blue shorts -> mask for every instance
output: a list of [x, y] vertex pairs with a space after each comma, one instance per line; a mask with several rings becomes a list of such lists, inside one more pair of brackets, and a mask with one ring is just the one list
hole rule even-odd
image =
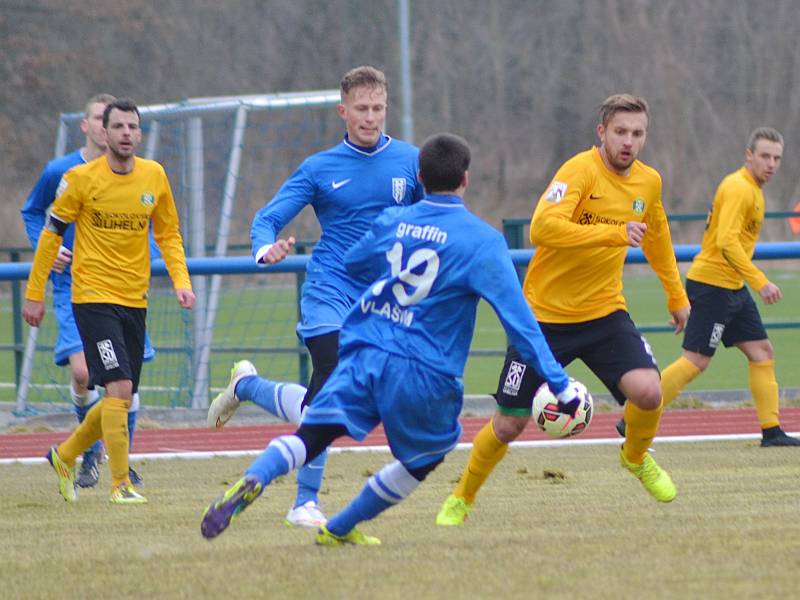
[[298, 324], [296, 330], [298, 337], [303, 341], [309, 338], [340, 330], [345, 317], [358, 300], [342, 290], [332, 282], [308, 280], [302, 285], [301, 300], [301, 320]]
[[[65, 299], [55, 294], [53, 310], [57, 325], [57, 337], [54, 352], [54, 363], [58, 366], [65, 366], [69, 364], [69, 357], [74, 354], [83, 351], [83, 346], [73, 314], [71, 300], [68, 295]], [[146, 332], [143, 361], [148, 362], [154, 359], [156, 353], [150, 342], [149, 336]]]
[[354, 439], [362, 441], [378, 424], [382, 423], [392, 454], [408, 469], [419, 468], [440, 460], [457, 444], [461, 434], [461, 426], [458, 419], [463, 403], [463, 385], [460, 378], [444, 375], [429, 368], [420, 361], [390, 354], [371, 346], [363, 346], [347, 351], [341, 355], [338, 365], [303, 416], [303, 425], [343, 425]]

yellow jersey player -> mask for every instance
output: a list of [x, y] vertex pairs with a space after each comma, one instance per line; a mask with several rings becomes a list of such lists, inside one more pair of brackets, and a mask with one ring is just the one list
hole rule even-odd
[[[623, 266], [628, 247], [641, 247], [664, 288], [676, 333], [682, 331], [689, 316], [689, 303], [680, 281], [661, 195], [661, 178], [657, 171], [637, 160], [646, 140], [649, 117], [647, 101], [626, 93], [608, 97], [600, 107], [600, 124], [596, 127], [601, 146], [582, 152], [565, 162], [540, 198], [531, 222], [531, 242], [538, 247], [524, 280], [524, 291], [556, 359], [565, 366], [579, 358], [593, 371], [620, 403], [624, 403], [628, 432], [620, 453], [621, 464], [635, 475], [657, 500], [669, 502], [677, 492], [669, 475], [657, 465], [647, 451], [657, 431], [662, 410], [659, 373], [648, 343], [638, 332], [627, 311], [622, 289]], [[533, 397], [543, 379], [524, 362], [514, 346], [509, 348], [495, 397], [499, 406], [494, 416], [476, 436], [469, 461], [452, 495], [446, 500], [437, 517], [438, 525], [460, 525], [471, 510], [478, 490], [507, 450], [507, 445], [519, 435], [530, 420]]]
[[707, 368], [720, 343], [727, 347], [737, 346], [747, 358], [749, 383], [762, 433], [761, 447], [800, 446], [800, 440], [789, 436], [781, 429], [779, 418], [779, 394], [774, 369], [774, 352], [754, 301], [744, 283], [757, 292], [766, 305], [774, 304], [782, 298], [781, 291], [751, 261], [763, 222], [765, 204], [762, 188], [776, 173], [780, 166], [784, 144], [782, 135], [773, 128], [759, 127], [751, 133], [745, 152], [745, 162], [741, 168], [725, 177], [717, 189], [708, 219], [700, 250], [688, 272], [686, 286], [692, 309], [684, 336], [682, 356], [666, 368], [662, 375], [662, 395], [665, 406], [671, 402], [689, 382]]
[[138, 386], [143, 357], [147, 300], [150, 272], [149, 228], [152, 222], [153, 235], [162, 252], [181, 307], [190, 309], [194, 303], [180, 232], [177, 212], [167, 177], [161, 164], [134, 156], [141, 139], [140, 116], [137, 106], [130, 100], [118, 99], [108, 104], [103, 114], [103, 128], [107, 146], [105, 155], [67, 171], [59, 185], [50, 216], [40, 237], [27, 287], [23, 316], [30, 325], [38, 327], [44, 316], [44, 298], [46, 281], [60, 248], [63, 235], [69, 223], [76, 223], [73, 256], [72, 308], [85, 353], [91, 386], [103, 386], [107, 390], [104, 398], [89, 411], [80, 426], [60, 445], [49, 450], [47, 457], [58, 476], [60, 493], [68, 501], [76, 501], [75, 465], [76, 457], [102, 437], [107, 447], [112, 480], [111, 502], [123, 504], [143, 503], [147, 500], [135, 491], [129, 478], [127, 413]]

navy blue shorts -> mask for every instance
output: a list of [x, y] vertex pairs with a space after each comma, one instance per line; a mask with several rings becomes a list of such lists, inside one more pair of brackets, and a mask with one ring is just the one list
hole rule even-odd
[[720, 287], [687, 279], [686, 288], [691, 307], [690, 315], [684, 335], [682, 347], [688, 351], [698, 353], [709, 357], [713, 356], [720, 342], [729, 347], [741, 342], [763, 340], [768, 337], [759, 312], [749, 290], [745, 287], [735, 290]]
[[[645, 368], [658, 370], [657, 364], [648, 343], [638, 330], [626, 311], [620, 310], [604, 317], [585, 322], [561, 324], [539, 323], [541, 329], [555, 358], [565, 367], [576, 359], [580, 359], [604, 384], [619, 403], [624, 404], [626, 398], [617, 385], [623, 375], [631, 370]], [[545, 380], [531, 367], [524, 363], [518, 351], [512, 345], [508, 349], [495, 396], [499, 411], [504, 414], [520, 416], [530, 416], [532, 410], [533, 396]]]

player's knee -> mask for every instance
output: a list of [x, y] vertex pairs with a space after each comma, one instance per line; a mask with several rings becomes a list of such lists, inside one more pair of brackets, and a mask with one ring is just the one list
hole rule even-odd
[[408, 473], [416, 480], [420, 482], [424, 481], [426, 477], [440, 465], [444, 461], [443, 456], [433, 462], [421, 467], [413, 468], [407, 468]]
[[660, 384], [658, 380], [642, 382], [638, 385], [633, 394], [628, 399], [638, 406], [641, 410], [649, 411], [658, 409], [662, 401]]
[[133, 393], [133, 381], [127, 379], [105, 383], [106, 393], [110, 396], [121, 399], [131, 401]]
[[495, 435], [499, 441], [507, 444], [516, 439], [522, 433], [530, 419], [530, 416], [513, 416], [500, 413], [496, 413], [493, 419], [493, 427]]
[[334, 440], [346, 434], [346, 430], [344, 426], [340, 425], [307, 425], [302, 423], [294, 435], [302, 440], [306, 448], [306, 453], [305, 462], [306, 464], [315, 458], [331, 445]]
[[76, 393], [80, 394], [84, 394], [88, 391], [89, 379], [89, 375], [87, 367], [84, 365], [71, 365], [73, 387]]

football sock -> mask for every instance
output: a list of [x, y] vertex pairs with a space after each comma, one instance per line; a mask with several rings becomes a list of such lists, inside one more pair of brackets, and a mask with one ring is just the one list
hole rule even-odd
[[321, 487], [327, 454], [327, 450], [325, 450], [311, 461], [299, 469], [297, 476], [297, 494], [294, 506], [300, 506], [309, 501], [313, 501], [317, 504], [319, 491]]
[[326, 525], [327, 529], [335, 535], [340, 536], [346, 535], [360, 522], [372, 519], [382, 512], [410, 495], [420, 482], [411, 475], [398, 460], [384, 467], [376, 474], [370, 477], [361, 491], [343, 510], [332, 517]]
[[664, 408], [671, 403], [680, 393], [683, 388], [699, 375], [701, 371], [690, 361], [682, 355], [662, 371], [661, 376], [662, 404]]
[[508, 445], [499, 440], [495, 433], [492, 419], [479, 431], [475, 438], [468, 462], [460, 479], [454, 491], [454, 495], [463, 498], [469, 504], [473, 503], [478, 491], [495, 467], [504, 457], [508, 449]]
[[657, 432], [664, 404], [659, 405], [657, 409], [646, 411], [640, 408], [629, 400], [625, 403], [624, 416], [626, 424], [626, 436], [623, 446], [623, 450], [626, 460], [631, 463], [640, 464], [644, 461], [645, 456]]
[[129, 438], [127, 423], [127, 416], [131, 401], [106, 395], [101, 403], [102, 409], [102, 431], [109, 457], [109, 463], [112, 480], [112, 487], [116, 487], [124, 483], [129, 483], [129, 462], [128, 458]]
[[102, 402], [96, 402], [85, 415], [83, 420], [78, 427], [64, 442], [59, 445], [57, 451], [59, 456], [68, 466], [72, 467], [75, 463], [76, 457], [102, 437], [101, 417], [102, 413]]
[[306, 454], [306, 449], [302, 440], [297, 435], [284, 435], [272, 440], [262, 454], [252, 462], [245, 472], [245, 476], [256, 478], [264, 487], [277, 477], [283, 475], [297, 468], [305, 462]]
[[754, 401], [758, 420], [762, 429], [779, 426], [779, 390], [774, 371], [774, 360], [767, 361], [749, 362], [749, 384]]
[[299, 424], [301, 415], [300, 406], [306, 391], [305, 387], [291, 383], [281, 383], [251, 375], [242, 378], [237, 384], [235, 390], [235, 396], [241, 401], [251, 401], [268, 412], [288, 422]]
[[140, 400], [138, 392], [133, 394], [131, 407], [128, 411], [127, 421], [129, 438], [129, 453], [132, 449], [134, 436], [138, 416], [138, 412], [140, 405]]
[[[88, 413], [97, 403], [99, 398], [99, 393], [95, 390], [88, 390], [86, 394], [77, 394], [71, 385], [70, 390], [73, 403], [73, 407], [79, 423], [82, 423]], [[98, 439], [85, 453], [93, 453], [97, 455], [102, 451], [102, 442]]]

